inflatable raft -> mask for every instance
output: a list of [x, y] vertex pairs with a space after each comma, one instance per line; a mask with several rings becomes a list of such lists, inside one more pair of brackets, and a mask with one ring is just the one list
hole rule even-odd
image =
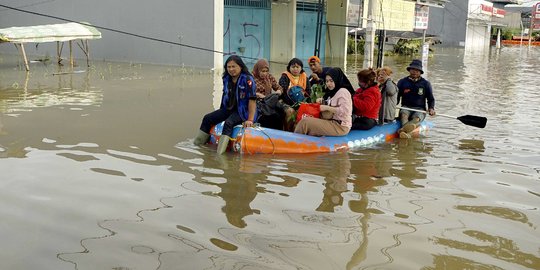
[[[376, 126], [369, 130], [351, 130], [348, 135], [342, 136], [325, 136], [319, 137], [300, 134], [274, 129], [259, 127], [244, 128], [239, 125], [234, 128], [231, 142], [229, 144], [228, 151], [244, 154], [292, 154], [315, 153], [321, 153], [341, 151], [347, 151], [352, 149], [372, 146], [379, 143], [387, 142], [399, 137], [397, 131], [402, 125], [398, 121]], [[217, 144], [222, 130], [223, 122], [211, 128], [210, 144]], [[427, 133], [432, 126], [431, 122], [424, 121], [418, 128], [413, 131], [413, 137], [418, 137]]]

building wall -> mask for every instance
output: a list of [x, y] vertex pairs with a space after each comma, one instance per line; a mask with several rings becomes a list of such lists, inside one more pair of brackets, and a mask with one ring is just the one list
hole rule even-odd
[[493, 17], [492, 21], [500, 25], [504, 25], [507, 27], [512, 28], [516, 28], [520, 29], [523, 27], [521, 19], [521, 13], [517, 12], [507, 11], [504, 17], [503, 18], [499, 18]]
[[485, 50], [489, 48], [490, 42], [490, 27], [484, 23], [476, 24], [470, 22], [467, 28], [467, 34], [465, 48], [468, 50]]
[[271, 14], [270, 7], [265, 8], [234, 6], [225, 6], [224, 21], [224, 29], [223, 42], [224, 50], [227, 54], [223, 58], [229, 57], [229, 54], [235, 54], [240, 56], [244, 56], [244, 61], [248, 64], [254, 64], [258, 59], [262, 58], [269, 59], [270, 55], [270, 42], [271, 20]]
[[[327, 66], [346, 67], [347, 39], [347, 28], [342, 25], [346, 25], [347, 19], [348, 1], [327, 1], [327, 20], [330, 25], [326, 29], [325, 59], [324, 60]], [[339, 26], [332, 26], [337, 25]]]
[[[182, 1], [168, 0], [144, 1], [118, 0], [67, 0], [45, 1], [19, 0], [2, 0], [3, 4], [18, 8], [68, 19], [75, 21], [82, 21], [90, 23], [96, 26], [100, 26], [164, 40], [212, 50], [223, 50], [215, 41], [219, 38], [221, 45], [223, 30], [213, 31], [218, 28], [223, 28], [223, 1], [217, 0]], [[100, 29], [102, 33], [102, 39], [89, 42], [91, 58], [95, 60], [105, 59], [110, 60], [181, 65], [212, 68], [216, 63], [215, 53], [161, 42], [153, 41]], [[65, 21], [29, 14], [0, 7], [0, 28], [49, 24], [64, 23]], [[56, 55], [56, 43], [44, 43], [37, 46], [25, 46], [28, 55], [33, 56]], [[0, 53], [18, 54], [17, 50], [12, 45], [0, 44]], [[75, 45], [74, 56], [78, 58], [84, 58], [84, 53]], [[215, 6], [221, 4], [221, 9]], [[64, 51], [65, 58], [68, 52]]]
[[427, 30], [427, 34], [439, 36], [443, 46], [465, 46], [466, 33], [468, 14], [468, 0], [453, 0], [446, 3], [444, 8], [430, 8], [429, 19], [429, 25]]
[[277, 2], [272, 4], [272, 24], [271, 39], [270, 56], [272, 61], [284, 63], [288, 63], [291, 58], [295, 57], [296, 39], [296, 27], [291, 27], [296, 25], [296, 0], [287, 2]]

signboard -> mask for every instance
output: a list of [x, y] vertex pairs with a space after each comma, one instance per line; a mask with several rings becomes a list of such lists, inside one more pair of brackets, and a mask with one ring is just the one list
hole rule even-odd
[[533, 7], [531, 21], [533, 30], [540, 30], [540, 2], [537, 2]]
[[427, 66], [429, 54], [429, 47], [430, 43], [429, 42], [425, 42], [422, 47], [422, 64], [424, 68], [423, 71], [426, 72], [427, 70]]
[[470, 0], [469, 3], [469, 11], [468, 18], [470, 19], [486, 21], [491, 21], [491, 17], [494, 16], [493, 13], [494, 12], [493, 3], [487, 1], [481, 0]]
[[[415, 24], [414, 13], [415, 15], [415, 3], [410, 1], [398, 0], [374, 0], [376, 8], [374, 11], [374, 16], [377, 23], [376, 28], [381, 29], [400, 31], [413, 31]], [[367, 10], [369, 1], [364, 1], [363, 17], [367, 17]]]
[[480, 6], [480, 12], [483, 13], [481, 14], [492, 15], [493, 11], [493, 4], [491, 3], [482, 3]]
[[426, 29], [428, 28], [429, 14], [429, 6], [421, 5], [416, 5], [415, 10], [415, 29]]
[[501, 9], [493, 7], [493, 13], [492, 13], [494, 17], [504, 18], [503, 17], [505, 16], [506, 12], [504, 9]]
[[355, 4], [349, 4], [348, 6], [347, 21], [347, 25], [354, 26], [362, 27], [362, 21], [361, 17], [362, 13], [362, 9], [361, 5]]

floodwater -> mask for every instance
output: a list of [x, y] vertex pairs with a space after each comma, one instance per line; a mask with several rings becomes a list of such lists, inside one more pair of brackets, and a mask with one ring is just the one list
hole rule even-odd
[[[204, 114], [212, 110], [221, 93], [213, 92], [216, 72], [182, 67], [170, 67], [124, 63], [95, 62], [88, 72], [65, 74], [70, 68], [59, 68], [54, 64], [32, 63], [29, 75], [20, 69], [20, 60], [10, 55], [0, 55], [0, 249], [0, 269], [423, 269], [540, 269], [540, 263], [540, 120], [538, 114], [540, 75], [540, 48], [506, 47], [486, 54], [467, 53], [462, 50], [439, 48], [429, 60], [426, 75], [434, 87], [438, 113], [456, 116], [468, 114], [488, 117], [487, 127], [482, 129], [465, 125], [455, 119], [440, 116], [430, 119], [435, 128], [425, 137], [408, 141], [403, 140], [346, 153], [311, 155], [288, 155], [216, 156], [213, 148], [192, 146], [191, 141]], [[387, 58], [386, 63], [395, 69], [395, 79], [405, 76], [410, 58]], [[354, 83], [357, 64], [350, 58], [347, 72]], [[274, 66], [273, 74], [282, 72]]]

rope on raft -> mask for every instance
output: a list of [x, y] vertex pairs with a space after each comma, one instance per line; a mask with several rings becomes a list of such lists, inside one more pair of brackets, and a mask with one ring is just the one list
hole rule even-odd
[[[261, 132], [265, 135], [266, 135], [269, 141], [271, 142], [272, 146], [272, 155], [276, 154], [275, 153], [275, 145], [272, 139], [264, 130], [260, 125], [259, 123], [255, 123], [255, 126], [251, 127]], [[248, 153], [248, 154], [252, 154], [249, 150], [245, 141], [244, 136], [242, 136], [241, 139], [240, 144], [245, 148]], [[241, 131], [241, 134], [245, 134], [245, 127], [242, 127]], [[236, 141], [237, 139], [238, 138], [233, 139]], [[241, 144], [244, 143], [243, 145]]]

